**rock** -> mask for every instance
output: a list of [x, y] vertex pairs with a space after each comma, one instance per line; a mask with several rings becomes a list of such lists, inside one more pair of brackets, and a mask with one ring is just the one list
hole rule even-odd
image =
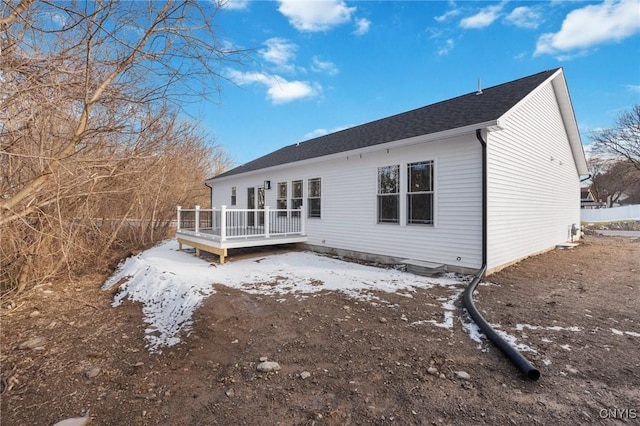
[[455, 376], [464, 380], [470, 380], [471, 378], [469, 374], [467, 372], [463, 371], [456, 371], [455, 374]]
[[40, 315], [40, 311], [36, 310], [35, 310], [31, 312], [29, 316], [31, 317], [29, 318], [34, 318]]
[[22, 343], [17, 347], [20, 349], [34, 349], [40, 347], [46, 342], [46, 338], [44, 337], [34, 337]]
[[379, 320], [380, 323], [387, 323], [387, 319], [383, 317], [380, 317]]
[[257, 365], [256, 370], [262, 372], [268, 372], [279, 371], [281, 368], [279, 364], [279, 363], [271, 361], [264, 361]]
[[94, 378], [101, 374], [101, 368], [99, 367], [95, 367], [85, 372], [85, 376], [88, 378]]
[[304, 372], [300, 373], [300, 377], [303, 379], [305, 379], [311, 376], [311, 373], [310, 373], [306, 371], [302, 371]]
[[432, 375], [434, 376], [438, 376], [438, 370], [434, 367], [430, 367], [427, 369], [427, 373]]
[[72, 418], [63, 420], [54, 424], [54, 426], [85, 426], [89, 424], [91, 419], [90, 417], [80, 417], [78, 418]]
[[566, 368], [569, 373], [574, 374], [578, 374], [579, 372], [580, 371], [574, 368], [570, 365], [566, 365]]
[[262, 362], [268, 361], [268, 357], [264, 356], [263, 356], [259, 358], [259, 361]]
[[226, 396], [230, 398], [234, 397], [235, 396], [235, 392], [232, 387], [231, 389], [228, 389], [225, 393]]

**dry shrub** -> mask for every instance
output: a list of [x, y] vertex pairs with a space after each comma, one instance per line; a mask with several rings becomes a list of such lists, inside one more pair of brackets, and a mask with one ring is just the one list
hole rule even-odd
[[181, 119], [179, 105], [195, 93], [190, 89], [215, 90], [216, 66], [240, 53], [217, 41], [210, 22], [216, 3], [180, 2], [126, 2], [114, 1], [78, 3], [7, 1], [0, 6], [0, 209], [0, 291], [19, 292], [44, 281], [108, 267], [116, 258], [152, 245], [166, 236], [178, 205], [208, 204], [208, 192], [202, 181], [225, 168], [229, 162], [223, 151], [202, 134], [195, 123]]

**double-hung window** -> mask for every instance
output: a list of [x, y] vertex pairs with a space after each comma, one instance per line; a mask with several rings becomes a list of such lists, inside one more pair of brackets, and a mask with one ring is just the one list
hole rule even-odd
[[[277, 210], [287, 210], [287, 182], [279, 182], [277, 185]], [[284, 211], [278, 212], [278, 216], [286, 216], [288, 212]]]
[[[303, 180], [292, 181], [291, 205], [290, 204], [291, 209], [298, 209], [302, 206], [303, 194]], [[294, 211], [293, 216], [295, 217], [299, 217], [299, 213], [295, 212]]]
[[377, 217], [378, 223], [399, 223], [399, 215], [400, 165], [378, 167], [378, 188]]
[[237, 199], [236, 188], [235, 186], [231, 188], [231, 205], [234, 206], [236, 205]]
[[434, 183], [433, 179], [434, 175], [434, 165], [433, 161], [425, 161], [421, 162], [411, 163], [407, 165], [407, 224], [420, 224], [433, 225], [434, 221]]
[[308, 218], [321, 218], [321, 178], [308, 179], [308, 202], [307, 206], [308, 210]]

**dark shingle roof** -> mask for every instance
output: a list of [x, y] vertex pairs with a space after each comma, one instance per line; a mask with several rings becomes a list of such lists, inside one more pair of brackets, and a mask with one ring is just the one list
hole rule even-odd
[[287, 146], [214, 177], [214, 179], [285, 164], [376, 145], [463, 127], [498, 119], [528, 94], [558, 70], [553, 69], [482, 90], [481, 96], [474, 92], [454, 98], [326, 135], [303, 142]]

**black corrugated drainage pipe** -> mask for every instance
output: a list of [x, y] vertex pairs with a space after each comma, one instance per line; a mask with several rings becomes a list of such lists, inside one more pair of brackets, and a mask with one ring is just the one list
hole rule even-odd
[[506, 342], [489, 324], [482, 316], [475, 306], [472, 296], [478, 284], [485, 274], [487, 267], [487, 152], [486, 143], [482, 137], [482, 133], [479, 128], [476, 132], [476, 136], [482, 146], [482, 256], [482, 266], [471, 282], [464, 291], [463, 298], [463, 304], [472, 318], [489, 340], [491, 340], [530, 380], [537, 380], [540, 376], [540, 372], [523, 356], [513, 347]]

